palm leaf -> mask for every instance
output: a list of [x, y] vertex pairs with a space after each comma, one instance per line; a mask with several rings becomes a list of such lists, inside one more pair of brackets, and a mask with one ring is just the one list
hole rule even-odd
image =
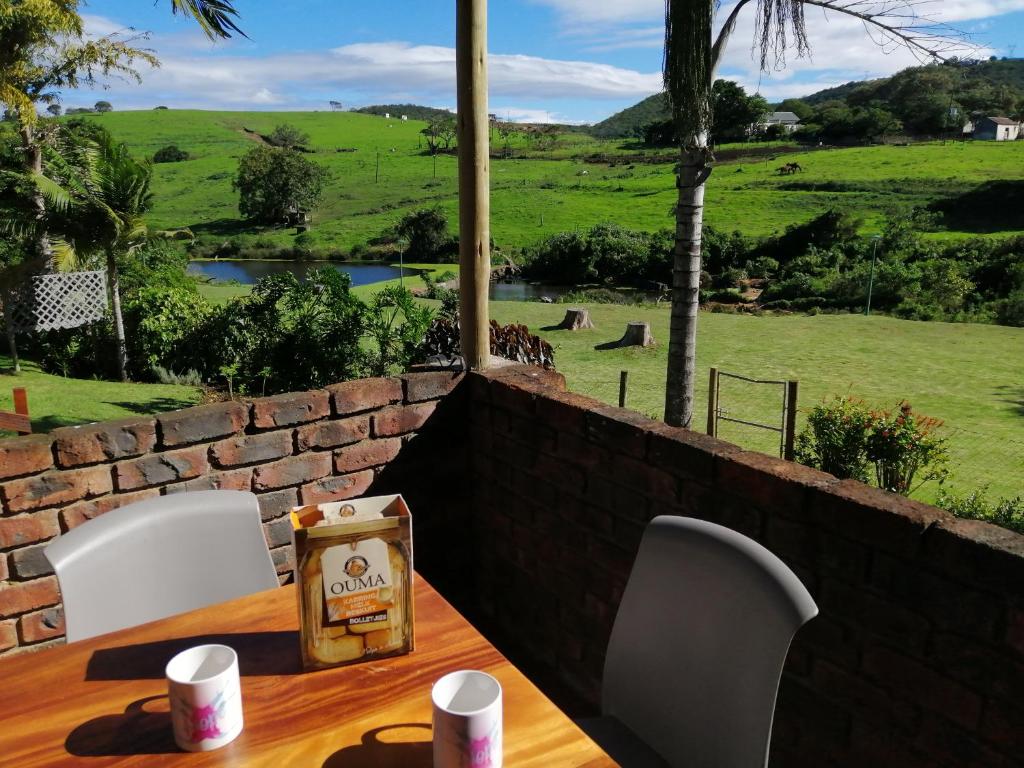
[[235, 19], [238, 14], [229, 0], [172, 0], [172, 9], [175, 14], [182, 13], [193, 17], [207, 36], [212, 39], [217, 37], [224, 38], [229, 38], [235, 33], [246, 36], [236, 24]]

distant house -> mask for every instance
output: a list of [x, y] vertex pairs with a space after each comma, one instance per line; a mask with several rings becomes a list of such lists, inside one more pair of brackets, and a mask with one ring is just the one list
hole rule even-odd
[[785, 111], [770, 113], [760, 127], [764, 130], [771, 126], [776, 125], [782, 126], [787, 132], [791, 133], [800, 128], [800, 118], [794, 113]]
[[1020, 136], [1021, 126], [1019, 122], [1009, 118], [996, 116], [978, 117], [974, 123], [974, 138], [978, 140], [1011, 141], [1016, 140]]

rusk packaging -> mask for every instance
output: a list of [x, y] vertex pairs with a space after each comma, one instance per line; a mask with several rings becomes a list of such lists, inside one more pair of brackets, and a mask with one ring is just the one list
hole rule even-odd
[[414, 648], [412, 585], [413, 571], [411, 515], [400, 494], [298, 507], [291, 512], [296, 558], [295, 579], [299, 597], [300, 631], [303, 666], [307, 669], [325, 668], [408, 653]]

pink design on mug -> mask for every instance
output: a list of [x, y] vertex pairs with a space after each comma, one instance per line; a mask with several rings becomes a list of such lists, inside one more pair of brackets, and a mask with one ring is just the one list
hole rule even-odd
[[492, 744], [490, 736], [486, 736], [479, 739], [469, 739], [469, 746], [470, 765], [473, 768], [491, 768], [492, 764], [491, 755]]
[[215, 702], [205, 706], [194, 708], [191, 712], [191, 726], [192, 730], [191, 741], [198, 743], [205, 739], [212, 738], [217, 738], [223, 735], [218, 724], [218, 708]]

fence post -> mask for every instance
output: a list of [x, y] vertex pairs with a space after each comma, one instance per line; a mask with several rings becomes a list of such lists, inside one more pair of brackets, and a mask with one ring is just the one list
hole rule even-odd
[[619, 400], [618, 404], [620, 408], [624, 408], [626, 401], [627, 382], [628, 376], [628, 371], [624, 370], [620, 372], [619, 393]]
[[708, 401], [707, 434], [711, 436], [717, 436], [717, 420], [718, 398], [718, 369], [713, 366], [710, 370]]
[[794, 448], [795, 444], [795, 433], [799, 382], [796, 380], [791, 380], [787, 382], [787, 389], [786, 402], [787, 406], [785, 428], [785, 439], [784, 458], [789, 461], [793, 461], [795, 454]]

